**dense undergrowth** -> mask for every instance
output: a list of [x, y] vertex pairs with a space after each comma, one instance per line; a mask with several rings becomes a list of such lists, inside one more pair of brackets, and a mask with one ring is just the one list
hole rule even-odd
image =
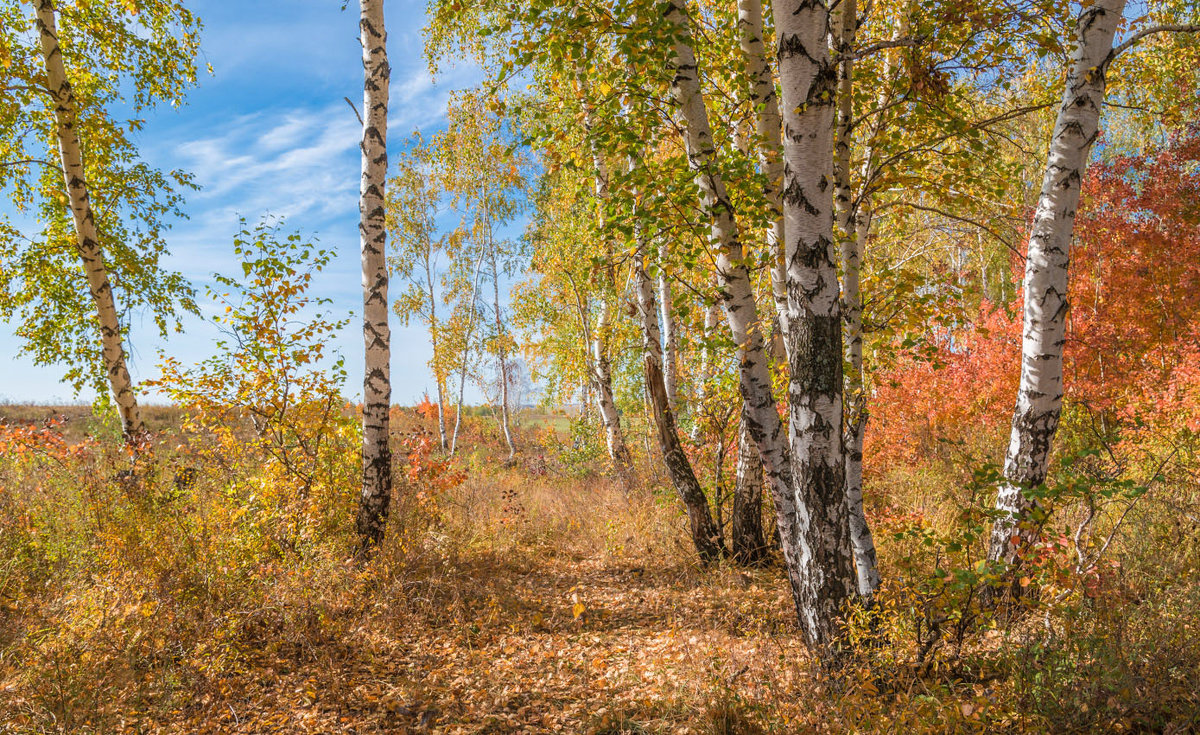
[[[676, 502], [645, 464], [643, 485], [629, 493], [607, 478], [597, 453], [532, 420], [521, 430], [522, 462], [505, 469], [492, 426], [482, 417], [468, 421], [464, 457], [442, 461], [428, 420], [407, 410], [397, 412], [403, 488], [395, 501], [387, 543], [368, 561], [356, 560], [352, 524], [358, 452], [353, 420], [339, 416], [314, 481], [301, 483], [245, 432], [236, 446], [179, 419], [133, 456], [100, 424], [69, 436], [54, 422], [8, 420], [0, 432], [0, 728], [7, 732], [224, 731], [269, 732], [683, 732], [714, 733], [896, 731], [1189, 731], [1199, 727], [1200, 546], [1197, 542], [1196, 489], [1185, 476], [1157, 477], [1146, 491], [1063, 496], [1034, 563], [1022, 572], [1023, 600], [990, 613], [978, 602], [988, 474], [967, 441], [935, 443], [923, 463], [875, 468], [869, 491], [886, 582], [870, 612], [856, 611], [850, 625], [860, 651], [835, 678], [815, 668], [804, 652], [781, 569], [698, 568]], [[1096, 519], [1075, 537], [1089, 503], [1100, 507]], [[1107, 548], [1087, 565], [1116, 522], [1124, 518]]]

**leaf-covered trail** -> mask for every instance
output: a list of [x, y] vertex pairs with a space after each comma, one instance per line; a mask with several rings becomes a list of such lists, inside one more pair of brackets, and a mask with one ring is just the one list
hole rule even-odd
[[212, 690], [191, 702], [166, 729], [194, 732], [438, 732], [451, 733], [618, 732], [622, 726], [636, 732], [686, 732], [710, 698], [735, 686], [740, 696], [773, 700], [803, 679], [805, 657], [797, 631], [788, 623], [790, 602], [778, 571], [700, 573], [691, 569], [654, 570], [604, 558], [505, 560], [484, 554], [423, 578], [397, 582], [393, 589], [378, 589], [376, 610], [345, 612], [361, 619], [321, 645], [290, 650], [273, 643], [247, 656], [241, 672], [221, 678]]

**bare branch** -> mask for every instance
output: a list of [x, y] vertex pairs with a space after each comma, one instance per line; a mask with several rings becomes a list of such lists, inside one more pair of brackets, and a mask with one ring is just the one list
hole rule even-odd
[[1129, 49], [1148, 36], [1161, 33], [1195, 33], [1200, 32], [1200, 24], [1165, 24], [1147, 28], [1135, 33], [1119, 45], [1113, 48], [1105, 61], [1105, 65], [1109, 64], [1118, 56]]

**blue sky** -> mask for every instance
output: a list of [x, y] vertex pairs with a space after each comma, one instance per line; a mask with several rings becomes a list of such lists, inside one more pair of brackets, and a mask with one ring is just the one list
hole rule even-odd
[[[314, 291], [332, 300], [335, 314], [353, 310], [356, 316], [335, 346], [345, 356], [349, 373], [347, 393], [357, 395], [362, 382], [361, 337], [355, 326], [361, 307], [358, 243], [359, 122], [343, 98], [348, 97], [361, 109], [362, 73], [355, 1], [343, 12], [339, 0], [194, 0], [188, 5], [204, 20], [202, 62], [213, 66], [180, 110], [163, 109], [152, 114], [138, 141], [145, 160], [164, 170], [179, 168], [192, 172], [202, 189], [187, 196], [188, 219], [177, 222], [167, 238], [172, 254], [169, 266], [187, 275], [201, 292], [214, 271], [233, 273], [232, 238], [237, 231], [239, 214], [252, 223], [267, 214], [287, 217], [287, 230], [297, 229], [338, 253], [336, 261], [321, 276]], [[447, 93], [479, 82], [479, 73], [469, 65], [443, 69], [436, 85], [428, 75], [422, 54], [423, 0], [387, 0], [389, 62], [392, 66], [389, 147], [394, 156], [414, 128], [427, 132], [443, 127]], [[202, 319], [188, 318], [184, 332], [164, 343], [155, 333], [151, 321], [134, 318], [130, 343], [131, 371], [136, 381], [157, 375], [158, 350], [164, 349], [189, 364], [208, 355], [219, 333]], [[393, 316], [393, 401], [411, 405], [430, 387], [428, 376], [429, 343], [420, 326], [400, 327]], [[0, 381], [0, 400], [48, 402], [73, 399], [70, 387], [61, 383], [62, 369], [35, 366], [28, 359], [13, 359]], [[20, 344], [8, 326], [0, 323], [0, 354], [15, 355]]]

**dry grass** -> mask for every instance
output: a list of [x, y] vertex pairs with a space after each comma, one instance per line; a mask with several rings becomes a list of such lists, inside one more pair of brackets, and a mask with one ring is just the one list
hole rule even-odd
[[[890, 580], [875, 626], [882, 636], [837, 681], [821, 677], [803, 650], [780, 569], [698, 568], [675, 500], [663, 488], [646, 488], [630, 494], [564, 455], [532, 450], [524, 467], [505, 469], [484, 448], [463, 459], [464, 481], [440, 491], [409, 485], [398, 499], [388, 540], [369, 563], [355, 562], [349, 525], [354, 489], [350, 482], [322, 501], [335, 515], [289, 535], [278, 528], [293, 506], [272, 506], [250, 491], [254, 463], [207, 464], [194, 487], [173, 488], [174, 469], [190, 460], [171, 438], [135, 489], [113, 479], [125, 458], [114, 446], [29, 452], [0, 465], [0, 732], [193, 732], [694, 733], [708, 735], [815, 732], [1187, 731], [1200, 725], [1193, 683], [1200, 669], [1193, 633], [1200, 601], [1194, 551], [1173, 556], [1175, 579], [1135, 601], [1119, 597], [1145, 591], [1145, 582], [1111, 580], [1089, 601], [1055, 612], [1056, 636], [1046, 637], [1039, 615], [1006, 630], [980, 631], [962, 646], [916, 665], [905, 573], [889, 561], [908, 551], [901, 542], [880, 538]], [[475, 424], [466, 435], [479, 448], [485, 435]]]

